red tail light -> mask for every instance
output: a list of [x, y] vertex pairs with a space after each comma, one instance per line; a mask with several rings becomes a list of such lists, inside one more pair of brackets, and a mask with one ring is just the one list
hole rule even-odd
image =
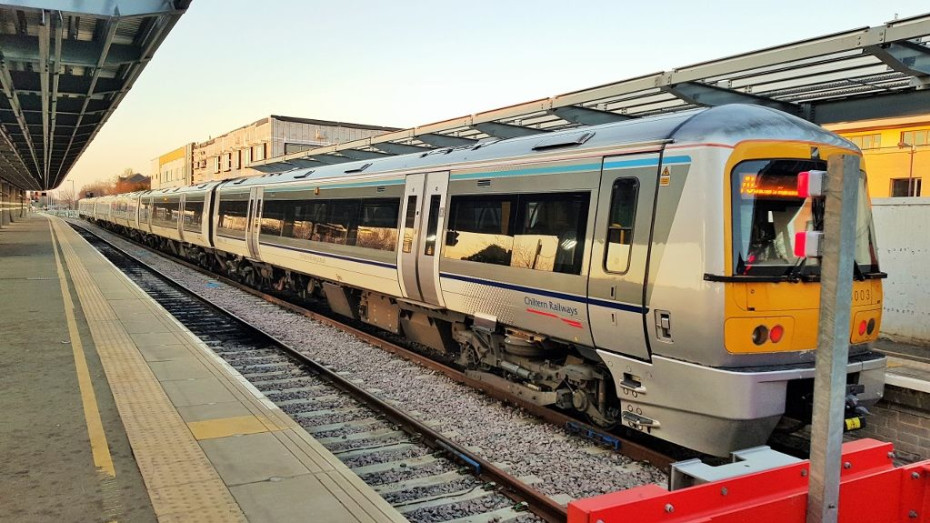
[[859, 335], [861, 336], [865, 334], [867, 330], [867, 322], [864, 320], [860, 322], [858, 329]]
[[773, 343], [777, 343], [782, 340], [784, 333], [784, 328], [780, 325], [776, 325], [769, 331], [769, 338]]

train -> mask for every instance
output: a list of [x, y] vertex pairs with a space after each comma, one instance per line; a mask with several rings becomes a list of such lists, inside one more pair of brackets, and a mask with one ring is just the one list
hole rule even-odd
[[[469, 145], [215, 181], [184, 187], [82, 199], [78, 211], [88, 220], [251, 285], [325, 300], [333, 312], [402, 336], [431, 353], [460, 365], [470, 376], [507, 389], [533, 403], [572, 411], [603, 427], [621, 426], [715, 456], [765, 443], [776, 428], [810, 422], [820, 294], [820, 259], [795, 255], [795, 234], [822, 229], [824, 202], [798, 193], [798, 173], [825, 170], [828, 156], [839, 154], [862, 155], [854, 144], [807, 121], [767, 107], [732, 104], [505, 139], [488, 138]], [[854, 417], [882, 398], [886, 358], [869, 348], [879, 333], [882, 311], [882, 282], [865, 179], [861, 172], [847, 374], [847, 415]]]

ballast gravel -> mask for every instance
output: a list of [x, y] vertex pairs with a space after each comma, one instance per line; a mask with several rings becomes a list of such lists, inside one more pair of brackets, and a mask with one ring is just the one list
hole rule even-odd
[[[331, 369], [357, 381], [383, 399], [393, 402], [454, 440], [518, 477], [533, 477], [535, 488], [550, 496], [583, 498], [652, 483], [665, 485], [667, 478], [659, 469], [647, 464], [633, 463], [629, 458], [607, 450], [540, 420], [518, 409], [501, 403], [433, 371], [372, 346], [342, 331], [281, 308], [137, 247], [112, 234], [101, 232], [107, 238], [203, 298], [223, 308]], [[271, 380], [278, 370], [272, 357], [266, 366], [248, 364], [255, 374], [267, 373]], [[346, 413], [335, 413], [324, 420], [314, 419], [313, 426], [352, 420]], [[412, 457], [418, 453], [399, 452], [392, 459]], [[407, 476], [406, 470], [391, 473], [400, 480]], [[350, 460], [346, 464], [353, 467], [371, 464]], [[331, 409], [349, 406], [335, 400]], [[379, 472], [379, 481], [384, 483], [389, 476]], [[482, 506], [484, 499], [476, 499], [473, 504]]]

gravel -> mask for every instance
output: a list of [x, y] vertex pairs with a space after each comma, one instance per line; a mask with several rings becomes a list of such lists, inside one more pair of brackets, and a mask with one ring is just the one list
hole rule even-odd
[[[345, 332], [283, 309], [134, 246], [108, 234], [119, 245], [204, 298], [222, 307], [315, 360], [357, 381], [383, 399], [393, 401], [457, 442], [472, 448], [480, 455], [518, 477], [534, 476], [537, 480], [533, 487], [550, 496], [567, 495], [572, 498], [588, 497], [651, 483], [666, 484], [666, 475], [648, 464], [632, 464], [629, 458], [604, 449], [510, 406], [505, 405], [442, 375], [362, 342]], [[305, 426], [318, 426], [352, 420], [365, 414], [336, 413], [297, 421]], [[254, 365], [263, 358], [248, 362], [253, 373], [268, 373], [266, 380], [274, 378], [276, 359], [268, 356], [266, 365]], [[427, 466], [407, 477], [417, 477], [436, 468]], [[335, 400], [329, 408], [350, 407], [348, 402]], [[390, 471], [399, 480], [413, 471]], [[415, 451], [408, 456], [391, 453], [390, 460], [415, 456]], [[300, 409], [283, 405], [282, 410], [293, 413]], [[355, 467], [371, 463], [358, 463], [349, 459], [347, 465]], [[481, 507], [486, 501], [482, 498], [469, 502]], [[423, 510], [441, 512], [442, 507]], [[280, 377], [289, 377], [290, 373], [282, 372]]]

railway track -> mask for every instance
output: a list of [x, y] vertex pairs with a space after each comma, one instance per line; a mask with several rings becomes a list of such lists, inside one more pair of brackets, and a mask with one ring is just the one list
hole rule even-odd
[[534, 520], [528, 511], [545, 521], [565, 521], [566, 509], [546, 496], [411, 416], [398, 406], [385, 402], [343, 376], [316, 362], [222, 309], [199, 298], [118, 248], [79, 227], [79, 232], [115, 265], [268, 398], [282, 409], [410, 520], [418, 522], [449, 521], [466, 518], [470, 521]]

